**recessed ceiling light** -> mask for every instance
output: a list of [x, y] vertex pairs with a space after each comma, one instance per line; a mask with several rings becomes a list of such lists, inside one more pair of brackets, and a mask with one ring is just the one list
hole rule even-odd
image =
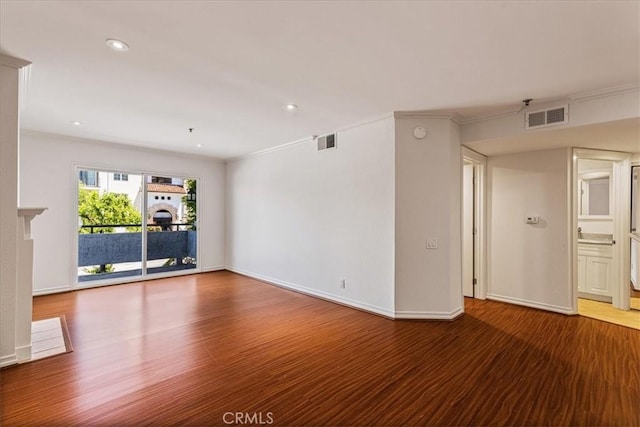
[[295, 104], [291, 103], [286, 105], [286, 109], [289, 111], [293, 111], [297, 109], [299, 107]]
[[201, 148], [202, 146], [202, 144], [197, 144], [196, 146], [197, 148]]
[[72, 121], [71, 123], [76, 126], [78, 126], [82, 125], [82, 122], [78, 121]]
[[120, 40], [110, 38], [106, 40], [107, 45], [113, 49], [117, 51], [126, 51], [130, 48], [129, 47], [126, 43]]

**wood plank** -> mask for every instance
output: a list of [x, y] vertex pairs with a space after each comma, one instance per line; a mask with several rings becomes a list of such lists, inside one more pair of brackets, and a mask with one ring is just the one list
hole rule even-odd
[[225, 271], [36, 297], [34, 301], [34, 320], [65, 314], [74, 352], [0, 371], [1, 425], [124, 425], [135, 424], [224, 425], [224, 413], [233, 412], [272, 414], [273, 425], [640, 425], [640, 331], [577, 316], [571, 317], [495, 302], [466, 299], [464, 316], [452, 322], [395, 321], [289, 291]]

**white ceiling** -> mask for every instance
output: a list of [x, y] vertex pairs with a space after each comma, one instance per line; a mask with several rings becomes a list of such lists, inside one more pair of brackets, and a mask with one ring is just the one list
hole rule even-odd
[[[523, 98], [545, 99], [637, 82], [640, 74], [640, 2], [488, 2], [319, 2], [93, 1], [76, 2], [0, 0], [0, 52], [33, 61], [28, 106], [22, 117], [23, 128], [121, 143], [204, 154], [225, 159], [323, 133], [392, 111], [445, 109], [476, 113], [517, 106]], [[127, 53], [115, 52], [104, 44], [107, 37], [121, 38], [131, 46]], [[283, 109], [290, 101], [301, 107], [293, 114]], [[77, 119], [83, 126], [71, 125]]]

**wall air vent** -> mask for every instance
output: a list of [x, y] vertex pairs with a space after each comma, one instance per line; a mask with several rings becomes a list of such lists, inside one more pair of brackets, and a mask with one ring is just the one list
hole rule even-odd
[[317, 145], [317, 149], [318, 151], [328, 149], [333, 149], [337, 147], [336, 142], [336, 134], [328, 134], [330, 135], [320, 136], [316, 138]]
[[525, 129], [539, 128], [568, 123], [568, 105], [564, 105], [560, 107], [555, 107], [550, 109], [532, 112], [527, 112], [525, 115]]

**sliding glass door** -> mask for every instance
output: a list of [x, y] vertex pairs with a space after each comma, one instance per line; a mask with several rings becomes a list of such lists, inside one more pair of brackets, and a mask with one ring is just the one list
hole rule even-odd
[[132, 279], [150, 276], [181, 274], [197, 268], [197, 212], [196, 198], [197, 180], [193, 178], [170, 177], [78, 168], [78, 234], [77, 283], [82, 285], [125, 282]]
[[147, 274], [181, 270], [193, 269], [197, 267], [197, 244], [196, 217], [195, 180], [174, 177], [146, 176], [147, 211], [147, 243], [146, 248]]
[[77, 279], [78, 283], [117, 278], [130, 278], [142, 275], [142, 214], [139, 191], [143, 175], [95, 170], [81, 169], [79, 173], [78, 196], [78, 262]]

